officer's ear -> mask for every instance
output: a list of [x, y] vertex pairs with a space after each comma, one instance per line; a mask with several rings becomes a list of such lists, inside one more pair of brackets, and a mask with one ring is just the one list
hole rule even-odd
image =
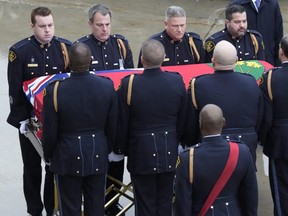
[[223, 118], [223, 124], [222, 128], [224, 128], [226, 124], [226, 121], [224, 117]]

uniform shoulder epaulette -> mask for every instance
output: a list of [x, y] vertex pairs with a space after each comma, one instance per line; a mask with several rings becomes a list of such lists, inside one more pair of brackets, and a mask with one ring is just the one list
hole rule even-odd
[[202, 146], [202, 144], [200, 143], [198, 143], [192, 146], [194, 148], [198, 148]]
[[202, 40], [199, 34], [198, 34], [194, 32], [188, 32], [185, 34], [189, 37], [192, 36], [194, 40], [195, 39], [200, 40], [202, 41]]
[[84, 36], [78, 39], [77, 42], [81, 42], [81, 43], [86, 41], [90, 39], [91, 37], [91, 35], [88, 35]]
[[247, 32], [254, 34], [262, 38], [262, 36], [258, 31], [249, 29], [248, 28]]
[[72, 42], [66, 39], [60, 37], [56, 37], [55, 35], [54, 39], [58, 41], [66, 44], [70, 44], [71, 46]]
[[126, 37], [120, 34], [114, 34], [112, 35], [114, 38], [121, 39], [127, 41], [127, 39], [125, 38]]
[[165, 36], [164, 37], [164, 32], [160, 32], [156, 34], [155, 34], [150, 37], [149, 38], [149, 39], [162, 40]]
[[16, 49], [20, 48], [31, 42], [31, 37], [26, 37], [28, 38], [25, 38], [14, 44], [11, 48]]
[[163, 72], [171, 74], [178, 76], [178, 75], [181, 76], [182, 76], [179, 72], [175, 71], [168, 71], [164, 70]]
[[113, 81], [112, 80], [112, 79], [107, 76], [97, 74], [98, 76], [99, 77], [105, 79]]
[[222, 35], [226, 33], [226, 30], [224, 29], [222, 30], [217, 32], [211, 35], [207, 40], [211, 39], [214, 40], [212, 39], [217, 39], [217, 38], [222, 36]]

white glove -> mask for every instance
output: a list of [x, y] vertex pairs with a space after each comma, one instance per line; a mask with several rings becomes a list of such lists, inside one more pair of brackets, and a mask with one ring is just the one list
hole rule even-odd
[[19, 129], [21, 134], [26, 134], [27, 132], [27, 125], [29, 122], [29, 120], [27, 119], [23, 121], [18, 122], [20, 123], [20, 128]]
[[123, 155], [118, 155], [116, 154], [112, 151], [108, 156], [109, 163], [110, 162], [118, 162], [124, 159], [124, 155], [122, 154]]

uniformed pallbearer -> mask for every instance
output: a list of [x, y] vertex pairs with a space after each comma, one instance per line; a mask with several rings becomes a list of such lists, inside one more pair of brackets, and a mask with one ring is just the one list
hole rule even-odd
[[258, 132], [262, 121], [263, 111], [263, 101], [262, 94], [258, 86], [254, 77], [248, 74], [238, 73], [234, 71], [236, 60], [237, 62], [237, 53], [235, 47], [227, 41], [224, 40], [217, 43], [213, 54], [212, 63], [215, 70], [213, 74], [207, 74], [191, 79], [188, 91], [188, 117], [185, 135], [186, 145], [196, 144], [199, 140], [196, 138], [200, 138], [199, 123], [199, 111], [207, 104], [217, 104], [223, 111], [226, 121], [222, 134], [229, 140], [242, 140], [249, 148], [254, 162], [256, 162], [256, 150], [258, 142], [257, 132]]
[[165, 56], [165, 51], [163, 45], [155, 40], [151, 39], [143, 43], [141, 51], [142, 55], [141, 60], [144, 67], [144, 74], [131, 75], [122, 79], [121, 84], [118, 90], [119, 101], [118, 146], [119, 151], [115, 152], [121, 154], [125, 153], [128, 157], [128, 163], [127, 168], [131, 175], [131, 179], [133, 184], [135, 203], [135, 211], [137, 216], [149, 216], [153, 215], [168, 216], [172, 214], [173, 179], [174, 179], [176, 162], [178, 151], [178, 144], [182, 134], [186, 117], [186, 92], [183, 80], [180, 74], [171, 72], [163, 71], [160, 68]]
[[[109, 70], [115, 69], [134, 68], [133, 58], [131, 49], [127, 39], [123, 35], [117, 34], [111, 35], [112, 15], [112, 11], [107, 6], [100, 4], [92, 6], [89, 10], [89, 19], [88, 23], [90, 27], [92, 32], [90, 35], [80, 38], [78, 41], [82, 42], [88, 45], [91, 50], [92, 56], [92, 62], [90, 66], [90, 71]], [[110, 159], [108, 174], [121, 182], [123, 181], [124, 167], [124, 156], [121, 157]], [[112, 216], [117, 214], [123, 207], [118, 203], [117, 199], [108, 209], [106, 209], [105, 213]], [[111, 191], [106, 197], [106, 202], [113, 198], [118, 193]], [[113, 182], [109, 179], [107, 179], [107, 187], [108, 189], [113, 183], [115, 186], [115, 182]], [[122, 187], [116, 183], [116, 188], [120, 189]]]
[[70, 57], [71, 76], [65, 80], [51, 84], [47, 88], [43, 101], [43, 136], [42, 138], [45, 160], [51, 162], [50, 169], [55, 173], [58, 191], [61, 216], [72, 216], [81, 215], [82, 199], [83, 193], [84, 207], [84, 215], [89, 216], [104, 215], [105, 193], [106, 176], [108, 168], [108, 154], [112, 149], [116, 136], [117, 114], [117, 97], [114, 88], [113, 82], [108, 78], [99, 77], [94, 74], [90, 74], [89, 69], [91, 61], [91, 53], [89, 47], [82, 43], [74, 43], [69, 53]]
[[[203, 63], [205, 59], [204, 56], [205, 52], [202, 40], [198, 34], [193, 32], [186, 32], [186, 13], [184, 9], [178, 6], [171, 6], [166, 9], [164, 23], [165, 29], [164, 31], [150, 37], [152, 39], [160, 41], [163, 45], [165, 49], [165, 58], [161, 66], [181, 65]], [[143, 66], [141, 62], [141, 54], [140, 52], [138, 64], [138, 68]]]
[[205, 47], [206, 51], [205, 58], [205, 62], [210, 63], [213, 53], [215, 46], [218, 42], [222, 40], [226, 40], [233, 44], [237, 50], [238, 60], [242, 61], [245, 60], [265, 60], [265, 55], [264, 46], [263, 42], [262, 37], [257, 31], [253, 30], [247, 30], [247, 19], [246, 12], [245, 8], [239, 5], [232, 5], [227, 8], [225, 12], [226, 16], [225, 25], [226, 25], [225, 29], [215, 33], [205, 41]]
[[117, 34], [110, 35], [111, 31], [112, 14], [111, 10], [107, 7], [101, 4], [97, 4], [89, 9], [89, 19], [88, 23], [91, 29], [92, 33], [77, 40], [86, 44], [87, 44], [91, 50], [92, 56], [92, 63], [90, 66], [90, 70], [94, 71], [105, 70], [119, 69], [130, 68], [134, 68], [132, 52], [127, 39], [123, 35]]
[[[186, 150], [181, 154], [176, 174], [175, 207], [175, 216], [195, 216], [193, 215], [207, 216], [213, 215], [222, 216], [253, 216], [257, 215], [258, 199], [258, 193], [256, 175], [252, 158], [246, 145], [235, 143], [229, 143], [224, 139], [220, 135], [225, 122], [222, 111], [219, 107], [213, 104], [209, 104], [204, 106], [200, 113], [200, 128], [202, 135], [202, 141], [201, 143]], [[218, 181], [223, 182], [223, 186], [219, 185]], [[225, 166], [229, 166], [228, 170]]]
[[[41, 199], [41, 178], [42, 174], [41, 167], [41, 159], [31, 142], [24, 135], [26, 131], [25, 127], [32, 114], [32, 106], [24, 94], [22, 84], [25, 81], [41, 76], [65, 72], [69, 71], [68, 66], [69, 57], [67, 51], [72, 44], [67, 40], [54, 36], [54, 22], [51, 10], [45, 7], [39, 7], [32, 10], [31, 17], [31, 23], [33, 36], [24, 39], [13, 45], [9, 50], [8, 73], [8, 77], [10, 104], [10, 111], [7, 122], [13, 126], [19, 129], [19, 136], [23, 163], [24, 167], [23, 171], [24, 191], [27, 207], [27, 212], [32, 215], [41, 215], [43, 207]], [[48, 216], [52, 215], [54, 207], [53, 194], [53, 174], [46, 168], [46, 173], [44, 191], [44, 204]]]
[[261, 82], [260, 87], [264, 95], [265, 113], [263, 121], [263, 126], [260, 138], [264, 146], [263, 153], [269, 157], [269, 177], [272, 195], [274, 203], [274, 215], [288, 215], [288, 156], [288, 100], [287, 102], [288, 92], [288, 37], [287, 35], [280, 41], [279, 58], [282, 63], [282, 66], [268, 71], [263, 77]]

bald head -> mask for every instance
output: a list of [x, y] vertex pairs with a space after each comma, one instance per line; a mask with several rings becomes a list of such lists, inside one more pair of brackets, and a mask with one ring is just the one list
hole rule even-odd
[[210, 135], [221, 134], [223, 126], [224, 126], [225, 122], [221, 108], [216, 105], [212, 104], [206, 104], [202, 109], [199, 116], [200, 128], [202, 135], [203, 136]]
[[143, 43], [141, 50], [141, 61], [143, 65], [144, 69], [151, 68], [156, 68], [161, 66], [163, 61], [165, 57], [165, 49], [163, 45], [158, 41], [153, 39], [149, 39]]
[[213, 54], [212, 62], [215, 70], [232, 70], [235, 68], [235, 64], [237, 61], [238, 60], [236, 48], [229, 42], [224, 40], [222, 40], [216, 44]]
[[71, 47], [69, 51], [70, 67], [72, 72], [84, 72], [88, 70], [91, 63], [91, 53], [90, 49], [86, 44], [82, 43], [74, 43]]

